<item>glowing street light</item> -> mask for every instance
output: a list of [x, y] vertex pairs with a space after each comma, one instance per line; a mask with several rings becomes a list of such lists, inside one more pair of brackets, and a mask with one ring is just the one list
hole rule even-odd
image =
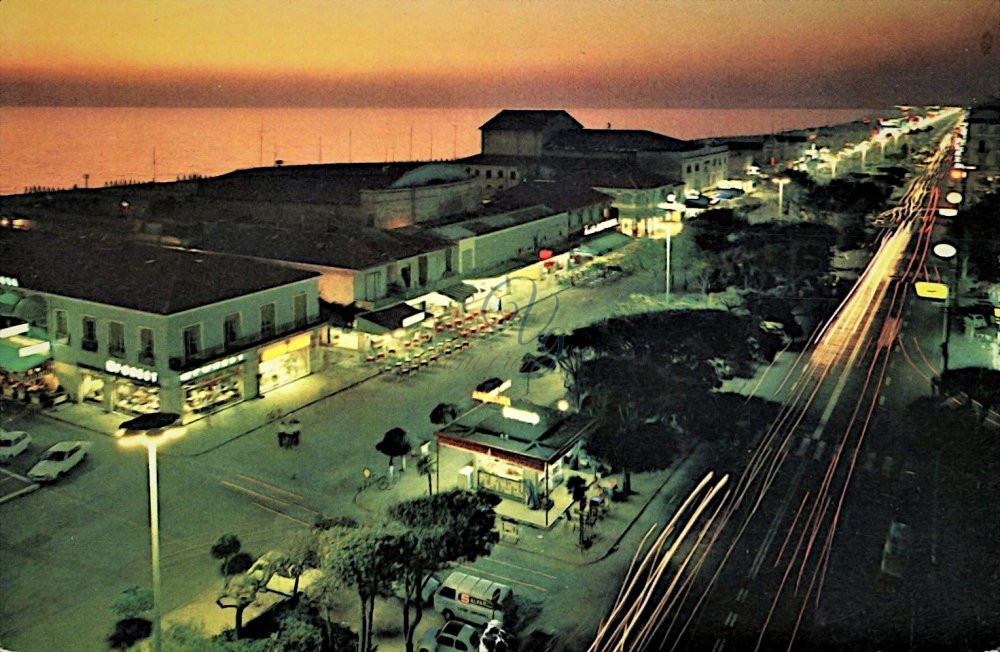
[[157, 459], [156, 455], [157, 447], [168, 441], [178, 438], [184, 434], [184, 429], [176, 425], [181, 416], [177, 413], [150, 413], [122, 423], [114, 434], [120, 445], [127, 447], [145, 446], [147, 450], [150, 513], [151, 555], [153, 600], [153, 652], [161, 652], [161, 616], [162, 606], [160, 572], [158, 496]]
[[949, 203], [954, 204], [960, 204], [963, 198], [962, 194], [957, 191], [951, 191], [947, 193], [945, 198]]
[[781, 177], [773, 179], [774, 182], [778, 184], [778, 214], [780, 217], [783, 213], [783, 186], [790, 182], [790, 178], [786, 177]]
[[[947, 294], [956, 297], [949, 302], [957, 306], [957, 293], [959, 289], [958, 270], [957, 260], [956, 256], [958, 252], [957, 247], [949, 242], [943, 241], [936, 244], [932, 249], [934, 255], [946, 261], [954, 258], [956, 260], [955, 271], [955, 291]], [[951, 311], [947, 297], [945, 300], [944, 312], [945, 310], [943, 325], [944, 335], [941, 347], [942, 351], [942, 374], [948, 370], [949, 358], [950, 318]]]

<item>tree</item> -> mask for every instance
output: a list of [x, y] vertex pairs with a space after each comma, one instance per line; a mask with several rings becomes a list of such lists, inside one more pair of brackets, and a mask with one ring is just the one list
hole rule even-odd
[[368, 652], [372, 650], [374, 603], [377, 596], [390, 596], [392, 583], [399, 575], [403, 548], [400, 543], [398, 534], [381, 526], [372, 528], [349, 531], [336, 541], [324, 559], [324, 572], [339, 578], [342, 582], [355, 588], [359, 599], [360, 626], [359, 635], [359, 652]]
[[432, 482], [434, 473], [436, 469], [436, 464], [433, 458], [428, 455], [422, 455], [417, 462], [417, 471], [419, 475], [424, 475], [427, 477], [428, 485], [428, 496], [433, 495], [433, 487]]
[[389, 465], [392, 466], [394, 458], [404, 456], [411, 451], [412, 446], [408, 440], [406, 431], [398, 427], [388, 430], [384, 435], [382, 440], [376, 444], [376, 449], [389, 458]]
[[[413, 652], [413, 635], [423, 615], [422, 589], [428, 577], [434, 572], [453, 562], [470, 562], [481, 556], [488, 555], [499, 536], [495, 529], [495, 508], [500, 499], [492, 494], [454, 490], [449, 492], [405, 501], [389, 509], [389, 516], [407, 529], [399, 540], [401, 548], [400, 569], [400, 580], [403, 586], [403, 621], [407, 652]], [[411, 608], [415, 610], [412, 622], [410, 616]]]
[[256, 599], [258, 588], [257, 583], [242, 573], [229, 579], [224, 586], [223, 593], [219, 595], [216, 601], [217, 606], [223, 609], [229, 608], [234, 609], [235, 622], [234, 627], [236, 638], [241, 638], [243, 631], [243, 613]]
[[438, 425], [442, 425], [454, 420], [458, 414], [458, 409], [456, 405], [451, 403], [438, 403], [429, 415], [429, 419], [432, 424]]
[[578, 503], [579, 510], [579, 544], [582, 549], [585, 545], [584, 524], [587, 490], [587, 481], [581, 476], [574, 475], [568, 479], [566, 484], [567, 490], [571, 493], [573, 501]]
[[222, 574], [227, 576], [233, 574], [232, 563], [234, 559], [241, 549], [241, 544], [238, 538], [235, 534], [223, 534], [212, 546], [210, 551], [213, 558], [222, 560], [221, 570]]
[[153, 608], [153, 595], [151, 589], [133, 584], [125, 587], [111, 604], [111, 610], [119, 619], [115, 626], [115, 630], [108, 640], [112, 648], [128, 648], [137, 641], [150, 635], [152, 628], [152, 622], [143, 616]]
[[162, 648], [163, 652], [271, 652], [271, 646], [269, 642], [264, 640], [251, 640], [243, 639], [232, 641], [228, 641], [219, 637], [208, 635], [199, 627], [186, 623], [178, 623], [165, 628], [163, 633]]

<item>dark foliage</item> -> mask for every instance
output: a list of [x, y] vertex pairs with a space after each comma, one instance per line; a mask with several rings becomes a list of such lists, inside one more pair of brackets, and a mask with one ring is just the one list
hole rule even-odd
[[129, 648], [137, 642], [150, 636], [152, 631], [152, 622], [144, 618], [127, 618], [116, 622], [114, 631], [108, 638], [108, 644], [111, 649], [119, 649], [124, 650]]

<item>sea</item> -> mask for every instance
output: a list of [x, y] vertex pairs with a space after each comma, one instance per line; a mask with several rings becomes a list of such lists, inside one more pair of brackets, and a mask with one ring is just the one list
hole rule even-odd
[[[480, 127], [501, 108], [171, 108], [125, 107], [0, 107], [0, 195], [15, 194], [41, 188], [95, 187], [149, 181], [170, 181], [197, 176], [211, 176], [248, 167], [325, 163], [447, 160], [480, 152]], [[890, 110], [860, 109], [604, 109], [566, 109], [587, 128], [645, 129], [682, 139], [766, 133], [839, 123], [887, 114]]]

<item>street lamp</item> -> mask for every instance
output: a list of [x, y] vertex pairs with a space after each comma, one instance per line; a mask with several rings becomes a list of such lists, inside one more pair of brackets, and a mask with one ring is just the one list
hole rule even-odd
[[778, 214], [780, 217], [783, 213], [783, 187], [791, 180], [787, 177], [782, 177], [778, 178], [774, 178], [774, 182], [778, 184]]
[[150, 413], [122, 423], [114, 434], [120, 445], [127, 447], [146, 446], [148, 461], [148, 485], [150, 509], [151, 557], [153, 600], [153, 652], [161, 652], [161, 613], [162, 607], [160, 573], [158, 496], [157, 461], [156, 452], [159, 445], [183, 435], [183, 428], [175, 426], [181, 415], [173, 413]]
[[[954, 301], [951, 301], [952, 292], [945, 298], [943, 327], [944, 333], [942, 345], [942, 375], [948, 370], [949, 356], [950, 322], [950, 318], [951, 310], [948, 304], [957, 305]], [[958, 286], [957, 271], [958, 269], [956, 256], [958, 252], [957, 248], [952, 244], [948, 242], [940, 242], [933, 247], [932, 251], [940, 259], [945, 260], [956, 259], [955, 272], [956, 280], [954, 293], [958, 291]]]

